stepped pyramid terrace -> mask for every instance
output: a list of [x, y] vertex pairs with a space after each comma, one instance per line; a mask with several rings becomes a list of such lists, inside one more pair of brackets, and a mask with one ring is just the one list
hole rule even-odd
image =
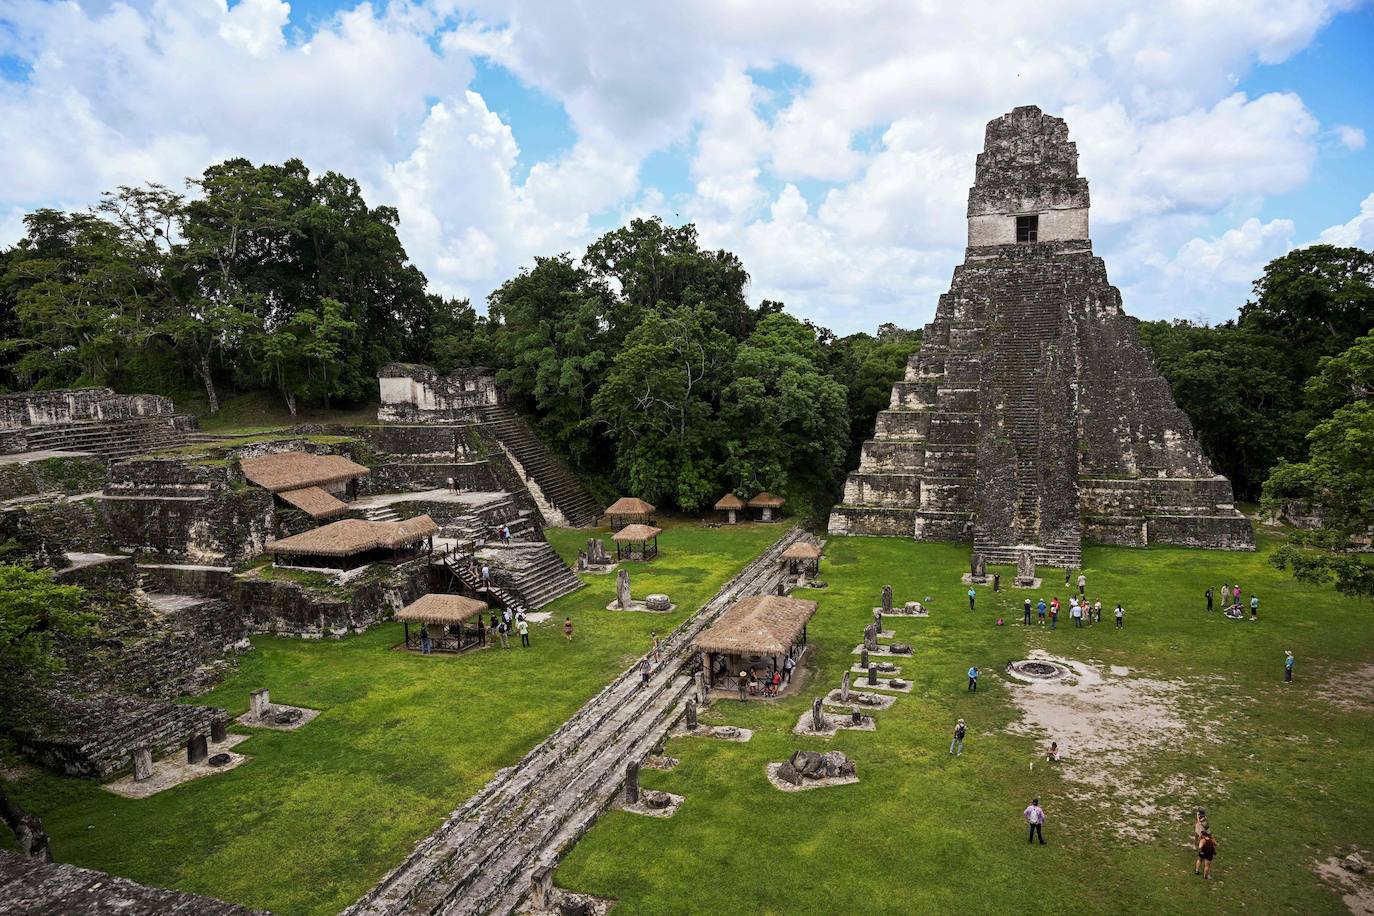
[[828, 525], [832, 533], [904, 536], [924, 540], [970, 540], [989, 562], [1012, 563], [1023, 550], [1039, 564], [1078, 566], [1083, 539], [1117, 545], [1169, 544], [1247, 550], [1255, 546], [1250, 524], [1234, 507], [1231, 483], [1214, 472], [1139, 336], [1090, 241], [1088, 181], [1077, 173], [1077, 150], [1064, 121], [1027, 105], [989, 122], [968, 203], [968, 248], [903, 378], [894, 385], [889, 409], [883, 411]]

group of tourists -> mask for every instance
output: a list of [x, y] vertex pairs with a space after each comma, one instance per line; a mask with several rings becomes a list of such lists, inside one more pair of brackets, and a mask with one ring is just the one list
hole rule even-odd
[[[1242, 590], [1239, 584], [1224, 582], [1220, 590], [1220, 595], [1225, 615], [1233, 619], [1242, 619], [1245, 615], [1245, 610], [1242, 604]], [[1253, 621], [1258, 620], [1260, 601], [1257, 595], [1252, 593], [1249, 598], [1249, 619]], [[1217, 595], [1213, 587], [1209, 586], [1204, 593], [1207, 611], [1213, 611]]]
[[512, 536], [508, 525], [504, 524], [495, 527], [495, 535], [497, 540], [504, 546], [509, 546], [512, 541]]
[[[1038, 624], [1044, 625], [1047, 621], [1051, 629], [1057, 629], [1057, 622], [1062, 610], [1062, 605], [1058, 597], [1054, 595], [1048, 603], [1042, 598], [1033, 606], [1031, 598], [1027, 597], [1023, 602], [1023, 624], [1030, 627], [1033, 607], [1036, 612]], [[1080, 628], [1102, 622], [1102, 600], [1091, 601], [1086, 597], [1073, 596], [1070, 600], [1068, 614], [1075, 627]], [[1120, 629], [1124, 627], [1124, 608], [1119, 602], [1112, 613], [1116, 628]]]
[[747, 701], [748, 696], [776, 697], [790, 681], [796, 664], [794, 658], [789, 654], [784, 657], [781, 667], [770, 664], [766, 670], [760, 671], [758, 666], [751, 666], [746, 670], [740, 670], [736, 679], [737, 687], [741, 702]]

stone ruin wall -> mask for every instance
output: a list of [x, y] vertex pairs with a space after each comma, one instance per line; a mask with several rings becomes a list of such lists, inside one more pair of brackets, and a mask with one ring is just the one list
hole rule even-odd
[[493, 370], [482, 367], [460, 368], [444, 376], [431, 367], [414, 364], [391, 363], [381, 368], [378, 373], [381, 404], [378, 413], [378, 421], [393, 423], [422, 422], [432, 423], [455, 422], [469, 422], [480, 419], [481, 407], [500, 403]]
[[397, 566], [378, 578], [351, 582], [344, 592], [311, 589], [293, 582], [246, 578], [234, 579], [228, 598], [233, 608], [251, 632], [307, 638], [338, 637], [361, 632], [391, 617], [395, 611], [425, 594], [441, 588], [436, 579], [438, 572], [432, 568], [426, 557]]
[[154, 395], [118, 395], [110, 388], [82, 388], [40, 392], [25, 392], [0, 396], [0, 430], [10, 430], [25, 427], [54, 425], [79, 422], [103, 421], [173, 415], [173, 403], [170, 398]]

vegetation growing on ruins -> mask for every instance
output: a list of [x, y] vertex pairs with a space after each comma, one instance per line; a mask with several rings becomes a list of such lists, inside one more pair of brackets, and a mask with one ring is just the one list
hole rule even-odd
[[[660, 558], [632, 570], [635, 594], [663, 591], [678, 601], [678, 611], [661, 615], [605, 611], [614, 594], [615, 575], [588, 575], [589, 586], [545, 607], [554, 618], [531, 628], [532, 648], [425, 657], [393, 651], [400, 638], [400, 624], [385, 623], [360, 636], [320, 641], [259, 637], [234, 674], [195, 703], [227, 707], [234, 716], [247, 710], [249, 691], [267, 685], [274, 701], [324, 710], [309, 726], [289, 734], [258, 729], [237, 749], [253, 758], [244, 767], [138, 801], [117, 797], [90, 780], [62, 778], [36, 769], [5, 784], [14, 799], [44, 817], [58, 860], [98, 868], [142, 881], [260, 906], [279, 913], [336, 913], [367, 889], [500, 767], [511, 765], [648, 648], [651, 632], [665, 633], [711, 597], [719, 587], [782, 533], [777, 525], [746, 525], [718, 530], [669, 520]], [[607, 531], [550, 530], [550, 538], [565, 559], [573, 559], [587, 537]], [[565, 613], [575, 621], [576, 639], [565, 644], [560, 628]]]

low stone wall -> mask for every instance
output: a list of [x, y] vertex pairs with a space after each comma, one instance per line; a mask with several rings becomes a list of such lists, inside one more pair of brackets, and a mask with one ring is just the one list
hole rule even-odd
[[58, 863], [38, 861], [0, 850], [0, 895], [11, 912], [42, 916], [48, 914], [66, 916], [118, 913], [128, 916], [149, 916], [153, 914], [194, 914], [198, 916], [268, 916], [262, 911], [253, 910], [206, 897], [145, 885], [98, 871]]
[[43, 538], [53, 543], [63, 543], [67, 551], [104, 553], [113, 551], [114, 543], [96, 498], [81, 500], [56, 499], [33, 503], [23, 507], [34, 529]]
[[372, 572], [340, 589], [325, 590], [310, 588], [288, 581], [242, 577], [234, 580], [228, 599], [246, 626], [254, 632], [307, 638], [336, 637], [361, 632], [383, 620], [389, 619], [396, 610], [435, 589], [434, 574], [426, 557], [395, 567], [374, 579]]
[[382, 367], [378, 373], [381, 403], [377, 417], [384, 422], [460, 422], [475, 419], [484, 405], [495, 404], [500, 400], [492, 370], [482, 367], [460, 368], [445, 376], [428, 366], [413, 364], [392, 363]]
[[912, 536], [915, 523], [915, 510], [908, 508], [891, 508], [848, 506], [837, 506], [832, 509], [829, 531], [835, 534], [846, 534], [851, 533], [887, 536]]
[[233, 581], [232, 573], [225, 569], [206, 566], [161, 564], [139, 564], [138, 569], [145, 591], [168, 593], [191, 596], [222, 596], [228, 593]]
[[0, 501], [51, 493], [70, 495], [100, 490], [107, 480], [107, 466], [103, 459], [93, 456], [73, 456], [69, 457], [53, 457], [0, 465]]

